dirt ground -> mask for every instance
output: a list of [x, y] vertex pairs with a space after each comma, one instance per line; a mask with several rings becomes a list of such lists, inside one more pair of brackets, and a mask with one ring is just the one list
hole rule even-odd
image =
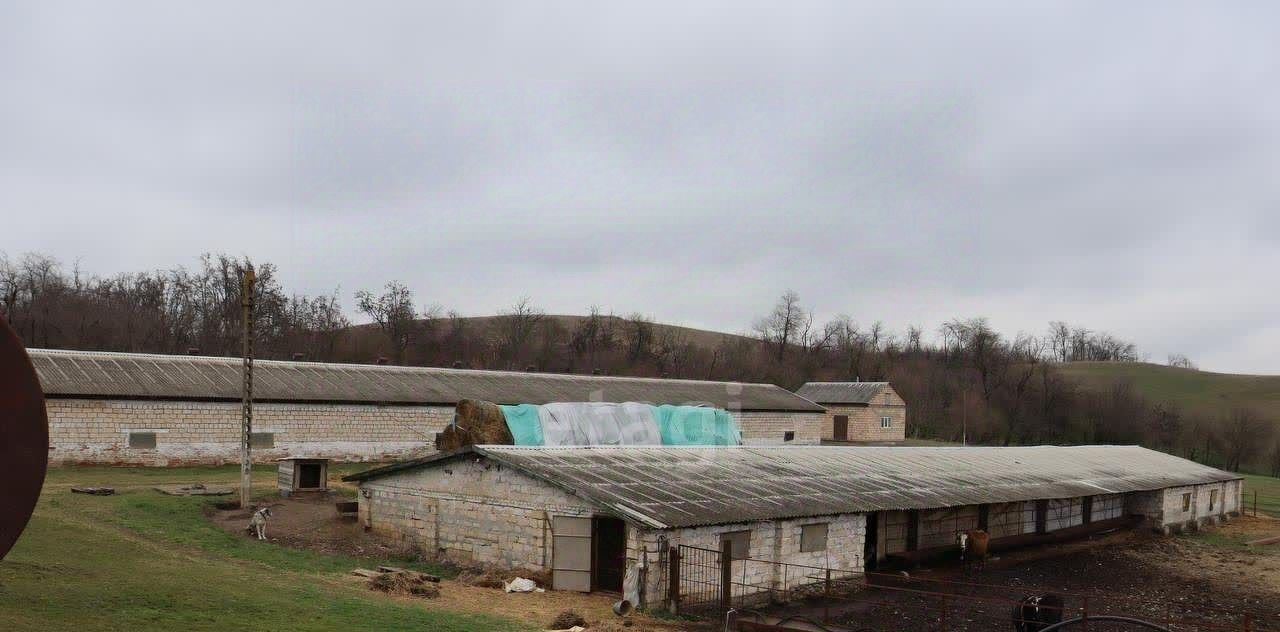
[[[946, 630], [968, 631], [1013, 629], [1009, 619], [1014, 601], [1027, 595], [1053, 592], [1064, 596], [1069, 612], [1079, 612], [1087, 603], [1090, 613], [1123, 614], [1160, 622], [1182, 621], [1174, 630], [1241, 630], [1246, 612], [1251, 616], [1252, 631], [1280, 630], [1280, 545], [1247, 548], [1243, 542], [1280, 534], [1280, 519], [1244, 517], [1194, 535], [1165, 537], [1143, 531], [1122, 531], [1076, 542], [1031, 548], [1001, 554], [980, 570], [967, 571], [951, 566], [915, 569], [909, 589], [917, 592], [873, 589], [834, 604], [794, 604], [786, 610], [817, 618], [827, 613], [847, 630], [908, 632], [940, 629], [942, 598], [917, 591], [948, 592]], [[636, 615], [626, 628], [610, 609], [617, 595], [558, 592], [508, 594], [499, 589], [477, 587], [446, 579], [441, 584], [441, 596], [428, 603], [445, 609], [512, 616], [540, 626], [548, 625], [562, 610], [574, 610], [583, 615], [592, 630], [695, 630], [699, 624]], [[355, 520], [339, 520], [333, 507], [334, 497], [299, 497], [275, 501], [267, 535], [274, 544], [331, 554], [394, 555], [402, 551], [363, 530]], [[209, 518], [224, 529], [246, 536], [247, 510], [212, 511]], [[1134, 629], [1095, 623], [1090, 632]], [[422, 601], [410, 596], [388, 596], [393, 599]], [[351, 575], [353, 585], [366, 581]]]
[[[1011, 615], [1014, 602], [1024, 596], [1052, 592], [1063, 596], [1069, 614], [1077, 614], [1087, 605], [1089, 613], [1126, 615], [1159, 623], [1168, 622], [1173, 630], [1244, 630], [1245, 615], [1250, 616], [1251, 631], [1280, 630], [1280, 546], [1244, 547], [1243, 542], [1280, 533], [1280, 519], [1241, 517], [1228, 524], [1190, 536], [1164, 537], [1141, 531], [1123, 531], [1092, 539], [1007, 553], [989, 562], [984, 569], [967, 572], [954, 568], [920, 569], [911, 574], [918, 579], [939, 581], [916, 584], [911, 588], [952, 593], [947, 602], [947, 630], [987, 630], [1012, 629]], [[942, 616], [942, 599], [938, 596], [887, 590], [871, 590], [859, 595], [852, 606], [834, 618], [854, 630], [938, 630]], [[1133, 630], [1120, 624], [1090, 624], [1090, 632]]]
[[[612, 611], [612, 605], [621, 596], [597, 593], [589, 594], [548, 590], [542, 593], [506, 593], [500, 589], [471, 586], [445, 578], [440, 584], [441, 596], [428, 600], [411, 596], [387, 595], [389, 599], [412, 601], [455, 611], [500, 615], [523, 620], [537, 626], [546, 626], [563, 610], [575, 610], [588, 622], [588, 630], [605, 632], [626, 630], [635, 632], [684, 630], [696, 628], [694, 623], [660, 619], [638, 613], [628, 618], [633, 621], [627, 627]], [[401, 554], [402, 550], [363, 530], [355, 519], [338, 519], [334, 506], [336, 500], [350, 500], [331, 496], [301, 496], [271, 501], [272, 515], [267, 527], [267, 538], [274, 544], [293, 548], [308, 549], [323, 553], [360, 556]], [[249, 510], [209, 510], [209, 519], [227, 531], [250, 537], [245, 529], [249, 519]], [[353, 575], [348, 578], [352, 584], [364, 584], [367, 580]], [[518, 572], [511, 572], [507, 580], [518, 576]]]

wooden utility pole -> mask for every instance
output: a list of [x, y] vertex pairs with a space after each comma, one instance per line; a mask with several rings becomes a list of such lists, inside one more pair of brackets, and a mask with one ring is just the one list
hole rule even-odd
[[242, 337], [243, 353], [242, 376], [243, 380], [242, 399], [242, 419], [240, 448], [241, 466], [240, 502], [241, 508], [249, 508], [251, 504], [251, 466], [250, 443], [252, 428], [253, 402], [253, 380], [254, 294], [255, 274], [252, 268], [245, 270], [242, 285]]

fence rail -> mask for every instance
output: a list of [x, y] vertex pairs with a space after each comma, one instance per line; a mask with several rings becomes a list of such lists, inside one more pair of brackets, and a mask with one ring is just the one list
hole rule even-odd
[[[671, 549], [668, 599], [672, 607], [685, 614], [718, 618], [731, 610], [742, 612], [802, 612], [814, 619], [848, 625], [860, 630], [876, 630], [877, 621], [887, 630], [919, 629], [945, 631], [1008, 629], [1020, 617], [1018, 609], [1027, 596], [1052, 593], [1062, 599], [1061, 607], [1041, 606], [1042, 610], [1055, 611], [1060, 619], [1097, 616], [1131, 616], [1155, 623], [1176, 632], [1280, 632], [1280, 613], [1268, 613], [1244, 608], [1192, 607], [1182, 600], [1158, 600], [1118, 593], [1082, 594], [1030, 587], [932, 579], [899, 574], [870, 573], [855, 569], [840, 569], [735, 557], [727, 545], [722, 551], [682, 545]], [[914, 627], [904, 627], [903, 617], [912, 617]]]

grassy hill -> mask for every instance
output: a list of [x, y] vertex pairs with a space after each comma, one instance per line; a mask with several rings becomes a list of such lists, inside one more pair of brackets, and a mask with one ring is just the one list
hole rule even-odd
[[1280, 419], [1280, 376], [1266, 376], [1217, 373], [1146, 363], [1102, 362], [1075, 362], [1061, 365], [1062, 372], [1089, 388], [1106, 389], [1119, 382], [1128, 381], [1143, 396], [1154, 402], [1174, 402], [1187, 412], [1213, 417], [1225, 417], [1233, 407], [1241, 406], [1253, 409], [1267, 418]]

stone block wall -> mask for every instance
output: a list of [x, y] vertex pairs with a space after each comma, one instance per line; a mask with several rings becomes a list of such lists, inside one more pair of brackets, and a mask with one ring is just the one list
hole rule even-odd
[[589, 516], [594, 513], [592, 507], [581, 500], [547, 484], [483, 458], [477, 457], [417, 469], [364, 482], [359, 495], [359, 520], [371, 530], [438, 558], [463, 563], [490, 564], [508, 568], [549, 569], [552, 561], [551, 517], [555, 515]]
[[[658, 553], [664, 548], [670, 550], [682, 545], [717, 551], [721, 548], [721, 535], [729, 532], [750, 531], [748, 559], [733, 561], [733, 581], [750, 585], [749, 593], [795, 587], [818, 572], [813, 569], [828, 568], [839, 571], [860, 572], [863, 568], [863, 556], [866, 533], [866, 520], [863, 514], [843, 514], [835, 516], [763, 521], [663, 530], [646, 530], [636, 533], [629, 541], [629, 557], [644, 557], [649, 571], [646, 575], [645, 600], [648, 606], [658, 605], [667, 596], [661, 592], [666, 586], [669, 570]], [[826, 548], [821, 551], [801, 552], [801, 533], [805, 525], [827, 524]], [[744, 589], [735, 588], [735, 599]], [[795, 565], [785, 569], [778, 562]]]
[[[744, 444], [753, 445], [818, 445], [822, 437], [823, 412], [772, 412], [732, 411], [742, 433]], [[785, 440], [786, 432], [794, 432], [794, 438], [790, 441]]]
[[[1127, 495], [1125, 506], [1127, 513], [1145, 516], [1147, 524], [1153, 528], [1167, 533], [1197, 528], [1203, 525], [1221, 522], [1240, 511], [1242, 488], [1242, 481], [1227, 481], [1219, 483], [1174, 487], [1148, 492], [1142, 492]], [[1212, 491], [1217, 491], [1212, 510], [1209, 508]], [[1189, 503], [1183, 499], [1189, 495]]]
[[[155, 400], [66, 399], [51, 398], [46, 401], [50, 434], [49, 462], [54, 465], [73, 464], [105, 464], [159, 466], [239, 462], [240, 403]], [[452, 406], [403, 406], [255, 403], [254, 432], [272, 433], [273, 447], [252, 450], [255, 462], [268, 462], [281, 457], [303, 454], [345, 461], [385, 460], [408, 457], [433, 449], [434, 435], [453, 419]], [[129, 448], [129, 432], [154, 432], [155, 448]]]

